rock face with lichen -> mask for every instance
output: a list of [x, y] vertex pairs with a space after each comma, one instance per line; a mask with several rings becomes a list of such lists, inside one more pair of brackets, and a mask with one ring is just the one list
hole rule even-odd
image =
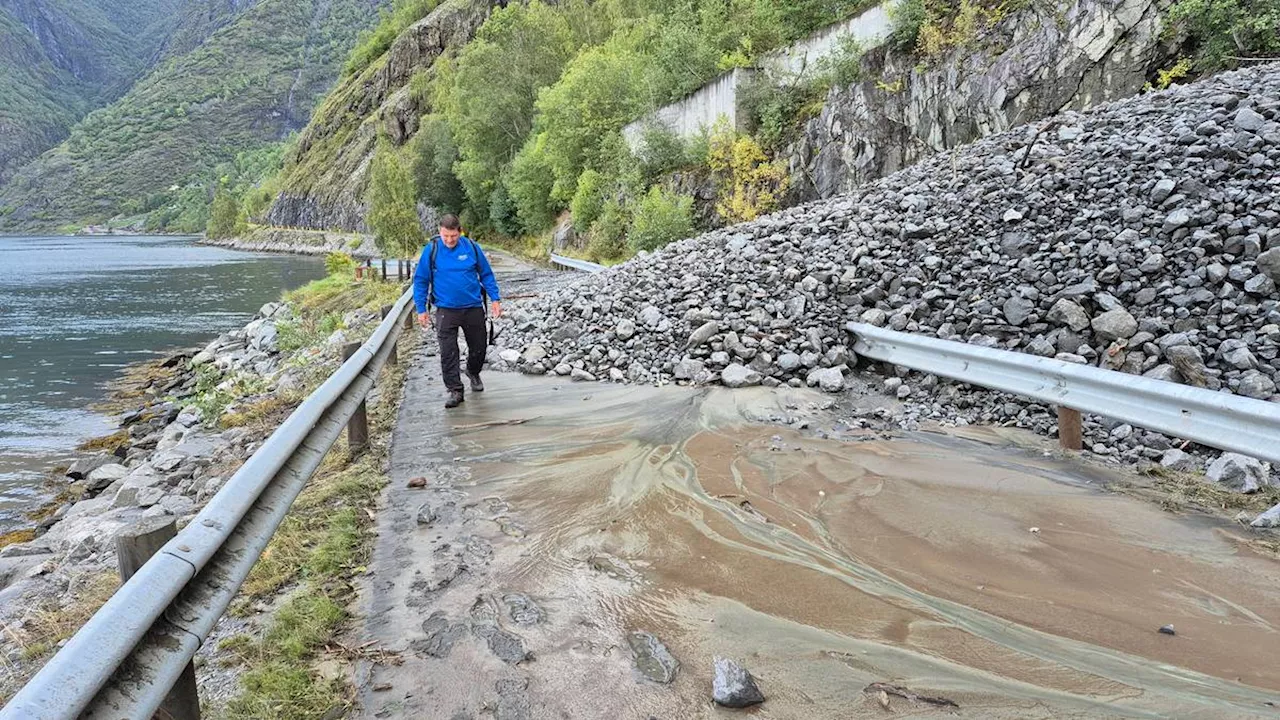
[[[887, 45], [868, 51], [862, 59], [861, 80], [849, 86], [832, 88], [820, 115], [809, 122], [789, 153], [795, 194], [799, 200], [833, 197], [869, 180], [882, 177], [932, 155], [1067, 109], [1082, 109], [1137, 93], [1155, 70], [1166, 65], [1174, 50], [1162, 36], [1160, 15], [1168, 3], [1158, 0], [1077, 0], [1068, 4], [1031, 5], [1013, 14], [986, 33], [923, 65], [916, 55]], [[1055, 141], [1062, 130], [1046, 126], [1042, 138]]]

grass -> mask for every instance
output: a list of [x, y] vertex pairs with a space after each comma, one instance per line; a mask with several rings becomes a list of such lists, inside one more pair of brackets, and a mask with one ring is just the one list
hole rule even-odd
[[11, 630], [11, 636], [15, 636], [23, 660], [30, 662], [39, 661], [52, 653], [61, 641], [70, 637], [101, 607], [120, 585], [118, 577], [114, 572], [108, 571], [83, 575], [72, 580], [69, 597], [47, 598], [39, 605], [29, 610], [20, 629]]
[[237, 410], [223, 414], [217, 423], [224, 429], [277, 424], [298, 405], [302, 398], [294, 394], [279, 393], [266, 396], [253, 402], [242, 405]]
[[76, 449], [80, 451], [102, 451], [111, 452], [122, 446], [128, 445], [129, 439], [129, 431], [126, 429], [122, 429], [110, 434], [90, 439], [80, 444]]
[[[382, 470], [399, 395], [385, 390], [369, 409], [372, 444], [369, 451], [353, 457], [342, 439], [333, 447], [295, 503], [244, 584], [231, 612], [246, 616], [255, 606], [284, 592], [289, 593], [258, 638], [243, 633], [226, 639], [218, 647], [230, 656], [224, 661], [243, 665], [240, 694], [210, 716], [233, 720], [268, 717], [286, 720], [321, 717], [351, 707], [354, 692], [348, 682], [325, 675], [316, 668], [315, 660], [344, 628], [349, 616], [347, 608], [354, 599], [353, 577], [363, 571], [372, 548], [373, 509], [385, 480]], [[378, 305], [387, 294], [384, 289], [353, 283], [346, 283], [348, 299]], [[312, 302], [312, 312], [320, 312], [337, 298], [330, 283], [302, 291], [301, 297]], [[388, 367], [383, 387], [396, 389], [404, 380], [404, 366]]]
[[1232, 490], [1223, 485], [1207, 480], [1203, 475], [1173, 471], [1157, 465], [1150, 465], [1140, 471], [1149, 481], [1149, 485], [1117, 484], [1112, 486], [1115, 490], [1131, 494], [1145, 495], [1158, 502], [1163, 509], [1172, 512], [1198, 511], [1216, 515], [1234, 515], [1242, 511], [1252, 514], [1261, 513], [1280, 502], [1280, 487], [1266, 486], [1256, 492], [1247, 494]]
[[34, 539], [37, 535], [35, 529], [18, 529], [0, 534], [0, 548], [15, 544], [28, 542]]

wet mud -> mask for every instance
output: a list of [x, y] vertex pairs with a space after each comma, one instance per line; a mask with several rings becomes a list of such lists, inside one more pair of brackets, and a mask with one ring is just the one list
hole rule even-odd
[[[885, 436], [854, 430], [826, 438], [748, 419], [818, 407], [825, 398], [805, 390], [648, 388], [572, 383], [562, 379], [486, 374], [487, 391], [445, 415], [435, 358], [420, 356], [410, 377], [392, 452], [392, 479], [379, 520], [379, 542], [365, 595], [365, 639], [401, 653], [404, 663], [365, 668], [362, 717], [711, 718], [745, 711], [758, 718], [967, 717], [1052, 718], [1277, 718], [1280, 687], [1280, 563], [1242, 550], [1236, 530], [1208, 520], [1171, 515], [1144, 501], [1105, 492], [1103, 471], [1051, 457], [985, 429]], [[733, 658], [754, 675], [768, 700], [749, 711], [724, 710], [710, 703], [714, 656]], [[413, 477], [426, 477], [425, 488], [407, 488]]]

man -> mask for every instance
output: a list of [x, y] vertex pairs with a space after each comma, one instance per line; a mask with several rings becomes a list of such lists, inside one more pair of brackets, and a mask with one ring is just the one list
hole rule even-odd
[[464, 402], [464, 390], [459, 371], [460, 355], [457, 337], [460, 328], [468, 345], [467, 372], [472, 390], [479, 393], [484, 390], [480, 377], [487, 350], [486, 319], [484, 308], [486, 296], [490, 302], [490, 312], [494, 318], [501, 316], [500, 294], [495, 276], [485, 255], [478, 244], [461, 234], [459, 218], [448, 213], [440, 221], [439, 234], [423, 249], [413, 278], [414, 298], [420, 326], [424, 329], [430, 328], [429, 306], [436, 306], [436, 325], [444, 383], [449, 393], [445, 408], [454, 408]]

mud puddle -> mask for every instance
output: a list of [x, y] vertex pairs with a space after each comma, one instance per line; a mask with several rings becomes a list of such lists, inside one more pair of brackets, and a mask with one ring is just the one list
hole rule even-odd
[[[460, 412], [442, 413], [433, 367], [412, 376], [393, 451], [393, 473], [369, 590], [368, 639], [402, 651], [403, 665], [372, 667], [361, 696], [366, 717], [705, 718], [735, 713], [709, 704], [713, 656], [733, 657], [756, 675], [768, 700], [748, 713], [760, 718], [943, 717], [1275, 717], [1280, 696], [1280, 563], [1240, 550], [1234, 530], [1204, 520], [1174, 516], [1133, 498], [1101, 492], [1101, 470], [1048, 458], [980, 429], [966, 429], [966, 438], [925, 433], [888, 437], [867, 433], [827, 439], [745, 420], [824, 401], [807, 391], [619, 387], [515, 376], [486, 376], [489, 393], [470, 396]], [[655, 682], [637, 670], [629, 637], [638, 630], [654, 634], [680, 664], [670, 683]], [[417, 475], [428, 481], [421, 491], [405, 487]], [[424, 503], [431, 522], [418, 521]], [[1170, 623], [1177, 635], [1156, 632]]]

